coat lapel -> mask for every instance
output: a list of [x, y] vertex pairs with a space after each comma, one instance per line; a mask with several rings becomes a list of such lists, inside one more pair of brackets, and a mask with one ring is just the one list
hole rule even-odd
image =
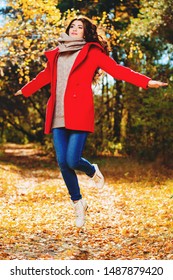
[[45, 51], [45, 55], [47, 58], [49, 62], [53, 62], [55, 57], [59, 50], [58, 46], [57, 48], [53, 49], [54, 50]]
[[[88, 52], [91, 46], [96, 46], [102, 49], [101, 45], [97, 43], [94, 42], [90, 42], [86, 44], [79, 53], [76, 59], [70, 72], [70, 74], [86, 59]], [[59, 55], [59, 49], [58, 47], [52, 50], [48, 51], [47, 52], [46, 50], [45, 55], [50, 63], [51, 63], [51, 65], [53, 64], [55, 60], [54, 60], [57, 55]]]
[[70, 74], [86, 59], [88, 52], [91, 46], [95, 46], [94, 45], [99, 47], [102, 48], [100, 45], [100, 44], [93, 42], [89, 42], [91, 43], [87, 43], [82, 49], [79, 53], [76, 59], [70, 72]]

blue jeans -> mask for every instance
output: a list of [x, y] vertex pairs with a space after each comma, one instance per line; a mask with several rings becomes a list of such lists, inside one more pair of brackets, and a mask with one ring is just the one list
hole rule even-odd
[[81, 199], [82, 197], [81, 195], [77, 177], [75, 170], [83, 171], [90, 177], [94, 176], [95, 171], [95, 167], [88, 161], [86, 159], [82, 158], [82, 154], [84, 147], [88, 134], [88, 132], [83, 131], [69, 130], [65, 128], [55, 128], [52, 130], [53, 134], [53, 138], [54, 146], [56, 154], [56, 158], [61, 172], [71, 198], [73, 201]]

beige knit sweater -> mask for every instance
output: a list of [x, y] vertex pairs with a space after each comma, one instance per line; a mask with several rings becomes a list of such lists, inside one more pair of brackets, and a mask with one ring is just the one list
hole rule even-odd
[[58, 58], [57, 67], [57, 74], [56, 95], [56, 100], [53, 119], [52, 128], [65, 127], [64, 116], [64, 96], [68, 79], [71, 69], [78, 54], [82, 48], [85, 44], [86, 43], [84, 39], [75, 39], [71, 37], [64, 33], [62, 33], [60, 38], [59, 39], [59, 45], [58, 45], [60, 53]]
[[54, 115], [52, 126], [52, 128], [63, 127], [65, 126], [64, 119], [64, 96], [67, 82], [70, 71], [77, 56], [79, 52], [80, 51], [77, 51], [73, 52], [64, 52], [59, 55], [57, 66], [57, 78], [56, 97], [56, 102], [55, 106]]

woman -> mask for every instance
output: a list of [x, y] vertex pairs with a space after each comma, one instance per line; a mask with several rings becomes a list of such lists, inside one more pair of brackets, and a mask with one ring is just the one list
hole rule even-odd
[[15, 96], [23, 94], [26, 98], [45, 85], [51, 84], [51, 94], [47, 104], [46, 114], [45, 129], [45, 134], [53, 133], [53, 139], [56, 156], [62, 175], [69, 192], [76, 216], [76, 227], [82, 227], [85, 222], [85, 212], [87, 208], [87, 204], [81, 195], [77, 177], [75, 170], [79, 170], [85, 172], [93, 181], [98, 188], [102, 188], [104, 184], [104, 178], [97, 165], [92, 163], [81, 157], [88, 134], [94, 131], [94, 114], [93, 95], [91, 86], [97, 70], [100, 68], [115, 78], [125, 81], [145, 89], [149, 87], [156, 88], [168, 85], [159, 81], [155, 81], [126, 67], [119, 65], [107, 55], [107, 46], [97, 33], [96, 27], [88, 18], [80, 17], [72, 20], [67, 28], [66, 33], [62, 33], [58, 41], [58, 47], [52, 50], [45, 52], [48, 62], [46, 68], [41, 72], [31, 81], [15, 94]]

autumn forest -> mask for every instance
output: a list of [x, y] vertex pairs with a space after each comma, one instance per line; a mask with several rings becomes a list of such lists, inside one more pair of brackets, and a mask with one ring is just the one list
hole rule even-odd
[[[0, 157], [0, 260], [24, 259], [33, 260], [40, 259], [83, 260], [138, 259], [173, 260], [173, 254], [173, 141], [173, 96], [172, 92], [173, 80], [173, 15], [172, 8], [173, 0], [116, 0], [112, 1], [100, 0], [78, 0], [74, 1], [42, 0], [6, 0], [0, 8]], [[87, 176], [82, 173], [78, 174], [82, 193], [86, 198], [89, 205], [85, 227], [79, 230], [74, 226], [72, 209], [67, 191], [56, 162], [51, 135], [44, 135], [45, 108], [50, 92], [49, 86], [44, 87], [29, 98], [14, 95], [20, 88], [36, 76], [46, 66], [45, 50], [57, 47], [57, 39], [73, 17], [81, 14], [90, 18], [97, 26], [98, 32], [108, 43], [111, 57], [119, 63], [156, 80], [167, 82], [169, 86], [162, 88], [145, 90], [119, 80], [114, 79], [105, 73], [101, 73], [97, 83], [93, 83], [95, 110], [95, 133], [89, 135], [84, 154], [93, 162], [97, 162], [105, 177], [105, 185], [102, 191], [89, 187]]]

